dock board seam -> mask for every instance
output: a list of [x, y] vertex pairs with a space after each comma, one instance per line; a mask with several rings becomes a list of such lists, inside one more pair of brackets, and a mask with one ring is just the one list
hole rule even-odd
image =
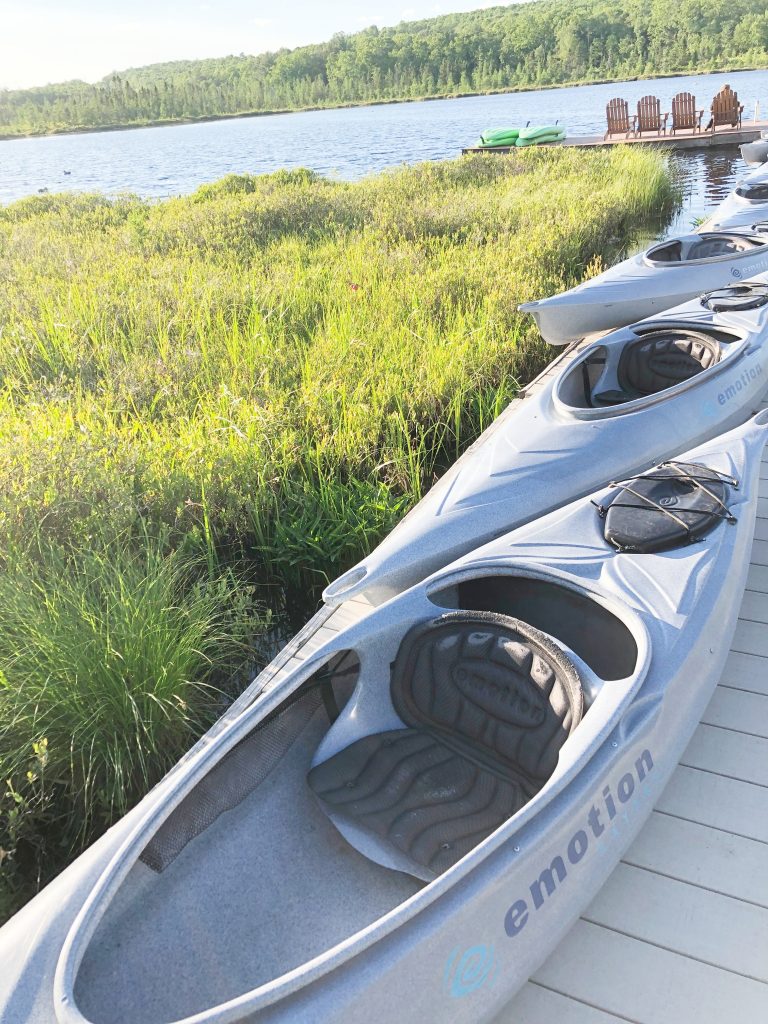
[[664, 816], [702, 826], [727, 835], [753, 842], [757, 842], [768, 847], [768, 841], [752, 835], [747, 835], [729, 828], [725, 828], [711, 824], [709, 822], [664, 810], [656, 806], [653, 812]]
[[[612, 1010], [608, 1010], [604, 1007], [584, 999], [565, 992], [559, 989], [530, 978], [529, 984], [536, 986], [546, 991], [551, 992], [568, 1000], [582, 1005], [605, 1015], [613, 1016], [616, 1020], [630, 1024], [644, 1024], [644, 1022], [636, 1018], [632, 1018], [619, 1014]], [[525, 1024], [525, 1022], [520, 1022], [520, 1024]]]
[[[756, 733], [746, 730], [724, 725], [709, 721], [702, 717], [700, 724], [710, 728], [758, 739], [768, 742], [768, 737], [764, 734]], [[690, 765], [686, 765], [682, 759], [678, 763], [685, 767], [695, 767]], [[710, 769], [694, 769], [706, 771]], [[712, 771], [712, 774], [720, 774], [720, 773]], [[752, 783], [756, 785], [764, 785], [760, 783]], [[752, 691], [742, 691], [745, 692], [752, 693]], [[761, 693], [756, 696], [763, 696]], [[728, 778], [734, 776], [724, 776]], [[737, 780], [741, 782], [747, 780]]]
[[723, 966], [701, 957], [687, 953], [647, 938], [640, 937], [622, 929], [602, 923], [583, 914], [581, 919], [593, 926], [600, 927], [611, 933], [623, 936], [633, 941], [640, 942], [678, 957], [698, 963], [723, 973], [728, 974], [758, 983], [768, 988], [768, 981], [748, 973]]
[[[682, 758], [678, 763], [678, 767], [684, 767], [688, 770], [697, 772], [703, 774], [726, 778], [744, 785], [753, 786], [759, 789], [768, 789], [768, 786], [762, 783], [756, 782], [722, 772], [715, 771], [711, 769], [683, 763]], [[754, 738], [765, 739], [767, 738], [759, 735]], [[756, 734], [746, 733], [742, 735], [754, 736]], [[728, 730], [736, 733], [741, 732], [738, 730]], [[703, 723], [709, 725], [711, 723]]]
[[721, 897], [730, 899], [737, 903], [744, 903], [768, 911], [768, 903], [763, 903], [727, 892], [705, 885], [691, 881], [680, 876], [656, 869], [633, 861], [625, 857], [619, 862], [633, 868], [668, 879], [677, 883], [705, 891]]
[[[748, 689], [744, 686], [737, 686], [731, 683], [721, 682], [717, 686], [726, 689], [758, 696], [767, 696], [765, 691]], [[751, 655], [755, 657], [762, 657], [758, 655]], [[738, 654], [742, 652], [734, 652]], [[762, 625], [764, 623], [758, 623]]]

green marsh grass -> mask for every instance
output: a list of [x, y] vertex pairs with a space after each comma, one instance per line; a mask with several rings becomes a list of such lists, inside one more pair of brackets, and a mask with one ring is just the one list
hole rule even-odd
[[19, 870], [44, 878], [64, 848], [73, 851], [121, 815], [165, 773], [221, 712], [225, 686], [241, 672], [264, 621], [257, 618], [248, 590], [225, 572], [210, 576], [205, 560], [165, 551], [160, 543], [145, 537], [142, 544], [123, 539], [97, 540], [76, 552], [47, 544], [34, 559], [11, 555], [0, 578], [0, 743], [4, 785], [0, 805], [6, 813], [15, 810], [15, 819], [0, 824], [0, 844]]
[[263, 605], [290, 629], [310, 613], [324, 584], [367, 552], [553, 355], [516, 304], [566, 288], [619, 256], [643, 222], [669, 214], [677, 198], [663, 157], [637, 147], [604, 151], [522, 151], [405, 168], [353, 183], [330, 181], [303, 170], [263, 176], [230, 176], [187, 197], [150, 204], [131, 197], [38, 195], [0, 210], [0, 779], [8, 781], [0, 823], [0, 894], [33, 889], [135, 801], [206, 727], [217, 708], [212, 689], [253, 664], [252, 642], [266, 629]]

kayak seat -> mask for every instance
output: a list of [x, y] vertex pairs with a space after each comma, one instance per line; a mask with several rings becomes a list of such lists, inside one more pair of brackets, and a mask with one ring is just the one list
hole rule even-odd
[[695, 376], [718, 362], [721, 354], [720, 345], [716, 339], [702, 332], [673, 328], [650, 331], [625, 346], [620, 358], [617, 371], [618, 390], [604, 390], [593, 392], [592, 399], [595, 406], [619, 404], [661, 392]]
[[760, 243], [756, 240], [735, 234], [731, 235], [719, 234], [721, 235], [706, 236], [691, 246], [686, 256], [686, 260], [699, 260], [751, 251], [756, 248], [761, 248]]
[[517, 619], [491, 612], [452, 612], [412, 628], [403, 639], [391, 671], [390, 697], [404, 727], [363, 737], [313, 768], [307, 781], [329, 816], [345, 836], [372, 860], [428, 881], [442, 873], [525, 805], [541, 788], [556, 768], [560, 748], [582, 718], [583, 698], [579, 677], [571, 661], [549, 637]]

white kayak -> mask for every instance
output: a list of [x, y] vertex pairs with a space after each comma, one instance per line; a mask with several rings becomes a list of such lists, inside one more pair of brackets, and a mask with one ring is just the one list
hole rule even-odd
[[768, 381], [768, 285], [758, 283], [726, 289], [711, 298], [691, 301], [656, 317], [609, 334], [589, 346], [536, 393], [510, 406], [373, 552], [328, 587], [323, 596], [328, 603], [338, 603], [361, 592], [376, 604], [407, 588], [474, 547], [596, 488], [615, 475], [637, 472], [743, 422], [759, 405]]
[[544, 960], [603, 884], [661, 793], [718, 681], [735, 627], [749, 561], [768, 412], [639, 479], [609, 487], [482, 547], [328, 639], [277, 686], [251, 692], [129, 815], [0, 931], [0, 1018], [4, 1024], [293, 1024], [476, 1022], [497, 1013]]
[[740, 228], [747, 228], [755, 222], [768, 220], [768, 178], [763, 168], [758, 168], [754, 176], [749, 176], [740, 182], [736, 187], [720, 204], [699, 228], [699, 232], [728, 231]]
[[665, 240], [563, 293], [520, 305], [520, 311], [533, 314], [543, 339], [554, 345], [564, 345], [581, 339], [590, 333], [610, 330], [665, 311], [707, 291], [751, 278], [768, 270], [768, 233], [720, 232], [693, 233]]

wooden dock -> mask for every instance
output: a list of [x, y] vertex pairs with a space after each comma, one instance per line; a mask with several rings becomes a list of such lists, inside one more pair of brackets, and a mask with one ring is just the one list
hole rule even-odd
[[[703, 130], [699, 131], [679, 131], [674, 134], [668, 132], [662, 134], [644, 133], [639, 136], [614, 135], [607, 139], [602, 136], [575, 136], [556, 143], [544, 144], [553, 147], [572, 147], [591, 148], [604, 146], [645, 144], [678, 149], [704, 149], [721, 146], [735, 146], [754, 141], [760, 137], [762, 131], [768, 130], [768, 121], [742, 123], [741, 128], [718, 128], [715, 132]], [[516, 146], [506, 147], [485, 148], [475, 146], [462, 148], [462, 154], [475, 153], [503, 154], [517, 151]]]
[[[596, 898], [556, 950], [493, 1024], [742, 1024], [768, 1022], [768, 457], [765, 453], [749, 575], [731, 651], [719, 686], [676, 770], [645, 826]], [[369, 614], [373, 606], [362, 596], [334, 608], [323, 607], [257, 681], [270, 690], [332, 634]], [[572, 360], [593, 339], [587, 339], [564, 351], [514, 401], [523, 401]]]

